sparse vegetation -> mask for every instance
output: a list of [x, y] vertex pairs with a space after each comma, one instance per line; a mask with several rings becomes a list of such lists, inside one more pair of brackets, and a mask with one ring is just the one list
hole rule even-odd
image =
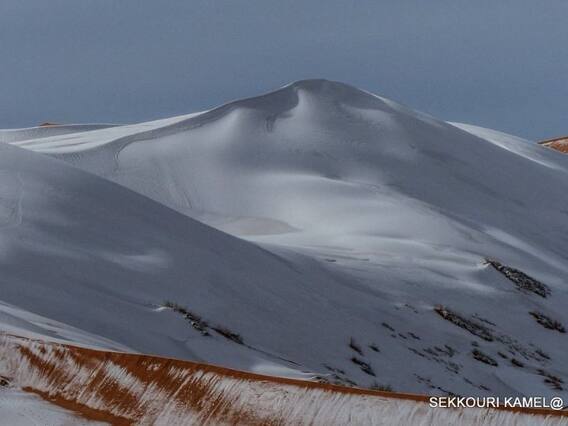
[[454, 348], [447, 344], [444, 344], [444, 348], [447, 350], [445, 352], [451, 357], [457, 353], [457, 349], [456, 351]]
[[357, 383], [349, 379], [346, 375], [345, 371], [341, 369], [333, 367], [327, 364], [322, 364], [326, 369], [332, 372], [332, 374], [328, 376], [322, 377], [324, 376], [316, 376], [315, 378], [320, 382], [352, 387], [357, 385]]
[[410, 347], [408, 347], [408, 351], [409, 350], [415, 354], [423, 358], [426, 358], [426, 356], [420, 351], [414, 348]]
[[515, 339], [506, 335], [502, 334], [497, 336], [496, 335], [496, 340], [504, 344], [506, 348], [508, 353], [512, 356], [519, 355], [525, 359], [530, 360], [542, 361], [542, 356], [538, 355], [536, 351], [529, 347], [524, 346], [519, 342]]
[[455, 374], [458, 374], [461, 368], [462, 367], [458, 364], [453, 362], [447, 362], [445, 369]]
[[370, 344], [369, 347], [372, 351], [376, 352], [380, 352], [380, 350], [376, 344]]
[[535, 318], [535, 320], [545, 328], [557, 331], [561, 333], [566, 333], [565, 327], [558, 321], [552, 319], [544, 314], [539, 312], [533, 311], [528, 313]]
[[200, 316], [181, 305], [170, 301], [166, 301], [161, 305], [172, 310], [184, 316], [185, 319], [189, 321], [193, 328], [199, 331], [204, 336], [210, 336], [209, 329], [211, 329], [227, 339], [232, 341], [237, 344], [244, 345], [244, 339], [238, 334], [233, 332], [227, 328], [222, 326], [211, 326]]
[[518, 367], [523, 368], [524, 366], [524, 364], [520, 361], [515, 358], [512, 358], [511, 360], [511, 364], [512, 364]]
[[443, 348], [438, 346], [421, 348], [423, 350], [418, 350], [414, 348], [408, 347], [409, 350], [419, 356], [435, 362], [444, 366], [446, 370], [451, 372], [457, 375], [461, 369], [461, 365], [448, 359], [454, 356], [458, 352], [453, 348], [445, 343]]
[[485, 323], [494, 327], [496, 327], [496, 324], [491, 321], [487, 320], [487, 319], [482, 317], [478, 314], [477, 313], [473, 315], [473, 318], [481, 322]]
[[353, 338], [350, 338], [349, 347], [356, 352], [362, 356], [364, 356], [363, 352], [361, 348], [356, 342]]
[[407, 334], [411, 337], [416, 340], [421, 340], [421, 338], [412, 332], [408, 332]]
[[393, 387], [387, 384], [380, 384], [376, 381], [371, 384], [370, 389], [379, 391], [388, 392], [393, 392]]
[[218, 326], [214, 326], [216, 327], [211, 327], [212, 329], [225, 338], [234, 342], [241, 345], [244, 345], [244, 342], [242, 338], [239, 334], [233, 332], [227, 328], [226, 327]]
[[415, 373], [414, 374], [414, 375], [417, 379], [419, 383], [422, 383], [426, 385], [431, 389], [435, 389], [440, 391], [447, 395], [458, 396], [452, 392], [447, 390], [440, 386], [438, 386], [432, 383], [431, 379], [424, 377], [421, 376]]
[[439, 346], [434, 346], [433, 349], [429, 348], [426, 348], [425, 351], [433, 354], [437, 356], [440, 355], [445, 355], [449, 357], [453, 357], [456, 353], [457, 351], [449, 345], [445, 344], [443, 348], [437, 347]]
[[372, 368], [369, 364], [364, 361], [359, 359], [356, 357], [352, 357], [351, 360], [354, 364], [358, 365], [363, 372], [367, 374], [372, 376], [376, 376]]
[[544, 352], [540, 349], [537, 349], [536, 352], [536, 354], [540, 356], [542, 358], [548, 360], [550, 360], [550, 356]]
[[323, 365], [327, 370], [344, 375], [346, 374], [344, 370], [337, 368], [335, 368], [327, 364], [323, 364]]
[[325, 383], [344, 386], [349, 387], [355, 387], [359, 385], [355, 382], [346, 377], [340, 376], [336, 374], [334, 374], [330, 377], [325, 379]]
[[497, 361], [496, 361], [488, 355], [484, 353], [477, 349], [474, 349], [472, 352], [473, 357], [477, 360], [486, 364], [493, 366], [498, 366], [498, 365]]
[[493, 341], [494, 337], [489, 329], [485, 326], [468, 319], [449, 309], [443, 306], [439, 305], [434, 309], [441, 317], [459, 327], [464, 329], [473, 334], [487, 341]]
[[209, 326], [207, 322], [203, 320], [201, 316], [189, 310], [183, 306], [171, 301], [165, 301], [162, 306], [170, 309], [184, 316], [185, 319], [189, 321], [193, 328], [200, 332], [204, 336], [208, 336], [210, 335], [207, 330]]
[[550, 385], [553, 389], [558, 390], [563, 390], [563, 388], [562, 384], [564, 384], [564, 381], [560, 378], [544, 370], [540, 369], [539, 368], [538, 373], [545, 378], [544, 382]]
[[551, 294], [550, 288], [543, 283], [533, 278], [521, 271], [504, 265], [496, 260], [492, 259], [486, 259], [486, 263], [490, 265], [514, 283], [519, 290], [528, 291], [545, 298]]

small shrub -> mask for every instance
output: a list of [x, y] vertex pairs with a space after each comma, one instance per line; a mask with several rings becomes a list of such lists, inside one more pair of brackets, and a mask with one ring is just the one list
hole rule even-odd
[[186, 313], [186, 309], [183, 306], [171, 301], [167, 300], [163, 302], [162, 306], [173, 310], [176, 312], [185, 314]]
[[226, 328], [221, 326], [216, 326], [218, 327], [212, 327], [212, 329], [227, 339], [232, 341], [243, 346], [244, 342], [242, 338], [239, 334], [235, 333], [230, 330]]
[[523, 368], [524, 366], [524, 364], [520, 361], [515, 358], [512, 358], [511, 361], [512, 364], [518, 367]]
[[564, 326], [558, 321], [552, 319], [544, 314], [539, 312], [533, 311], [529, 313], [539, 324], [548, 329], [554, 330], [562, 333], [566, 333]]
[[536, 352], [536, 354], [540, 356], [542, 358], [547, 359], [545, 360], [550, 360], [550, 356], [544, 352], [540, 349], [537, 349]]
[[363, 352], [361, 348], [352, 337], [350, 340], [349, 347], [353, 350], [358, 353], [362, 356], [364, 356]]
[[421, 338], [412, 332], [408, 332], [408, 335], [412, 337], [413, 339], [417, 340], [421, 340]]
[[448, 356], [452, 357], [457, 353], [456, 349], [455, 349], [449, 345], [448, 344], [444, 344], [445, 352]]
[[494, 338], [490, 330], [485, 326], [463, 317], [457, 313], [444, 306], [439, 305], [434, 308], [436, 313], [446, 320], [461, 328], [462, 328], [475, 335], [487, 341], [493, 341]]
[[550, 385], [553, 389], [558, 390], [563, 390], [563, 388], [562, 384], [564, 384], [564, 381], [560, 378], [550, 373], [545, 371], [546, 370], [539, 369], [538, 372], [541, 376], [545, 377], [544, 382]]
[[367, 374], [372, 376], [376, 376], [371, 366], [367, 363], [366, 362], [355, 357], [352, 357], [351, 360], [354, 364], [358, 365], [363, 372]]
[[373, 344], [370, 344], [369, 347], [372, 351], [377, 352], [377, 353], [381, 351], [380, 350], [377, 345]]
[[472, 352], [473, 357], [477, 360], [486, 364], [493, 366], [498, 366], [498, 365], [497, 361], [496, 361], [488, 355], [484, 353], [477, 349], [474, 349]]
[[170, 309], [179, 314], [184, 316], [185, 319], [190, 322], [193, 328], [197, 330], [204, 336], [208, 336], [210, 335], [207, 330], [209, 326], [207, 322], [203, 320], [201, 316], [174, 302], [166, 301], [161, 305]]
[[393, 387], [387, 384], [380, 384], [376, 381], [371, 384], [370, 389], [380, 391], [389, 392], [393, 392]]
[[551, 294], [550, 288], [548, 286], [519, 270], [506, 266], [499, 262], [493, 259], [486, 259], [486, 263], [490, 265], [502, 274], [516, 285], [517, 289], [525, 291], [529, 291], [542, 297], [545, 298]]
[[327, 370], [344, 375], [345, 375], [345, 371], [341, 369], [337, 368], [335, 368], [327, 364], [323, 364], [323, 365]]

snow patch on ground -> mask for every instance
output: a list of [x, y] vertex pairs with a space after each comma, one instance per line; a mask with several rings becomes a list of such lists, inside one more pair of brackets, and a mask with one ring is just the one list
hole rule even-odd
[[93, 425], [101, 425], [105, 424], [84, 419], [71, 412], [49, 403], [37, 396], [11, 387], [0, 387], [0, 411], [2, 424], [13, 426], [58, 426]]

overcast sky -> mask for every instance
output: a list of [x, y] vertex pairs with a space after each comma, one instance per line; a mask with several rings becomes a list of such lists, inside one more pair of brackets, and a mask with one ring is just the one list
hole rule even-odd
[[0, 0], [0, 127], [23, 127], [45, 122], [137, 122], [205, 109], [238, 98], [256, 95], [302, 78], [325, 78], [343, 81], [398, 101], [443, 119], [472, 123], [535, 139], [568, 134], [568, 1], [564, 0], [369, 0], [294, 0]]

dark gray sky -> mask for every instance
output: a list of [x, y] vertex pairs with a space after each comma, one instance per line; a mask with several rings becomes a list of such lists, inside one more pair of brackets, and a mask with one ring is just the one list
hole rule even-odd
[[68, 122], [132, 122], [164, 117], [212, 107], [233, 99], [255, 95], [298, 79], [319, 77], [343, 81], [401, 102], [444, 119], [472, 123], [536, 139], [568, 134], [568, 0], [350, 0], [276, 0], [0, 0], [0, 127], [24, 127], [45, 121]]

